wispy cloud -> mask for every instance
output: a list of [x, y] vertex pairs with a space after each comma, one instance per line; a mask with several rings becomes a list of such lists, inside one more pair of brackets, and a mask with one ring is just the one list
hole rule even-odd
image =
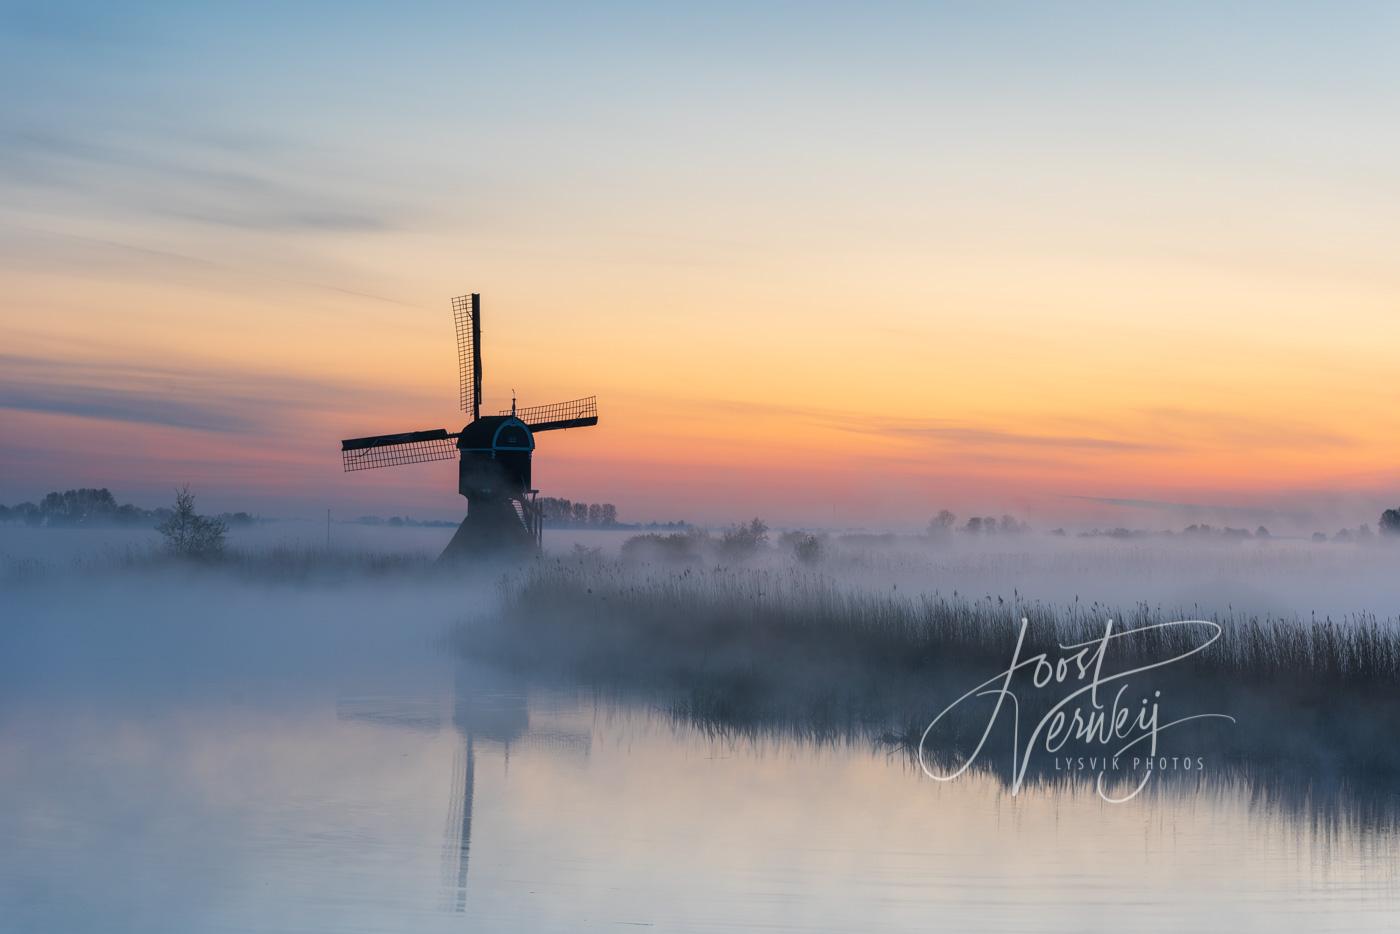
[[[709, 413], [725, 412], [752, 417], [775, 418], [825, 426], [838, 431], [911, 440], [925, 440], [964, 450], [998, 451], [997, 457], [1006, 457], [1015, 448], [1035, 449], [1044, 454], [1052, 451], [1157, 452], [1176, 450], [1177, 445], [1161, 441], [1152, 441], [1079, 433], [1031, 432], [965, 420], [933, 418], [901, 418], [775, 403], [728, 400], [676, 400], [676, 406]], [[1053, 424], [1063, 420], [1050, 418], [1047, 423]]]
[[1150, 430], [1155, 434], [1174, 439], [1187, 438], [1250, 449], [1315, 446], [1345, 447], [1357, 443], [1355, 438], [1312, 424], [1306, 424], [1274, 416], [1258, 416], [1220, 410], [1185, 409], [1169, 407], [1154, 407], [1141, 410]]
[[171, 265], [216, 270], [242, 278], [264, 281], [273, 281], [416, 309], [422, 307], [417, 304], [392, 297], [299, 277], [291, 277], [263, 272], [245, 265], [238, 265], [122, 241], [11, 223], [9, 229], [31, 237], [50, 238], [75, 244], [90, 245], [125, 254], [134, 255]]
[[248, 163], [248, 154], [237, 148], [195, 138], [154, 142], [137, 147], [31, 129], [0, 131], [0, 176], [33, 187], [67, 190], [127, 212], [244, 230], [298, 232], [379, 232], [399, 228], [401, 208], [376, 203], [359, 189], [331, 191], [325, 179], [299, 177], [295, 182], [267, 171], [228, 166]]
[[15, 355], [0, 355], [0, 409], [69, 415], [88, 418], [226, 433], [265, 433], [278, 431], [314, 413], [335, 412], [365, 405], [364, 391], [335, 383], [281, 375], [171, 366], [144, 366]]
[[39, 385], [26, 387], [0, 382], [0, 409], [62, 414], [90, 418], [223, 432], [240, 432], [254, 430], [258, 425], [245, 415], [234, 411], [227, 403], [216, 401], [196, 401], [166, 397], [148, 392], [88, 386]]
[[1280, 417], [1168, 407], [1153, 407], [1130, 410], [1118, 418], [1122, 425], [1105, 418], [1087, 418], [1077, 415], [1044, 415], [1039, 420], [1048, 430], [1028, 431], [973, 419], [903, 418], [761, 402], [723, 401], [692, 402], [697, 409], [789, 419], [827, 426], [840, 431], [897, 438], [924, 439], [968, 450], [994, 450], [1029, 449], [1118, 453], [1169, 453], [1224, 446], [1246, 451], [1307, 447], [1346, 447], [1358, 444], [1357, 439], [1329, 428]]
[[973, 447], [1023, 447], [1126, 452], [1168, 450], [1168, 445], [1092, 436], [1043, 434], [944, 423], [896, 422], [882, 424], [845, 426], [847, 430], [906, 437], [925, 437]]

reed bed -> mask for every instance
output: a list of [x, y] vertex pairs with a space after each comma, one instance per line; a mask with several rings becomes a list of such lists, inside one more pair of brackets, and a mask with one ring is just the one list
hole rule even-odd
[[1256, 614], [1200, 607], [1112, 606], [1096, 602], [1044, 603], [1022, 595], [969, 597], [956, 593], [874, 590], [800, 567], [658, 567], [595, 559], [540, 562], [503, 583], [505, 615], [522, 625], [565, 624], [580, 632], [627, 633], [648, 651], [714, 653], [730, 649], [828, 657], [883, 672], [914, 672], [948, 665], [1008, 661], [1022, 618], [1030, 623], [1023, 657], [1044, 651], [1058, 657], [1061, 647], [1100, 638], [1109, 619], [1117, 631], [1134, 631], [1111, 646], [1112, 661], [1120, 669], [1173, 657], [1200, 645], [1200, 632], [1187, 627], [1150, 627], [1179, 620], [1209, 620], [1223, 627], [1219, 641], [1183, 663], [1198, 675], [1230, 678], [1237, 682], [1285, 683], [1394, 692], [1400, 685], [1400, 628], [1394, 619], [1363, 613], [1332, 617]]
[[[1212, 711], [1236, 717], [1234, 725], [1214, 720], [1164, 738], [1167, 750], [1211, 759], [1213, 781], [1242, 781], [1313, 816], [1372, 814], [1367, 823], [1400, 827], [1400, 809], [1391, 791], [1400, 779], [1400, 754], [1391, 737], [1400, 713], [1400, 625], [1365, 613], [1336, 618], [1252, 614], [1200, 607], [1116, 606], [1092, 602], [1044, 603], [1015, 592], [1006, 597], [863, 588], [830, 574], [794, 566], [676, 566], [637, 564], [586, 556], [538, 563], [501, 581], [499, 608], [488, 627], [466, 626], [458, 633], [459, 650], [556, 681], [561, 675], [596, 691], [651, 705], [678, 721], [718, 737], [788, 738], [821, 743], [869, 743], [914, 761], [929, 723], [946, 705], [1008, 666], [1023, 617], [1030, 623], [1021, 656], [1061, 657], [1061, 647], [1102, 637], [1106, 621], [1139, 634], [1117, 641], [1108, 652], [1105, 671], [1122, 671], [1185, 653], [1200, 643], [1200, 629], [1146, 629], [1156, 623], [1203, 619], [1221, 624], [1222, 636], [1206, 650], [1140, 678], [1133, 688], [1143, 694], [1159, 688], [1170, 716]], [[973, 705], [941, 724], [925, 751], [937, 761], [955, 762], [969, 755], [987, 723], [988, 705]], [[1023, 722], [1034, 723], [1063, 692], [1019, 696]], [[1009, 757], [984, 757], [975, 767], [1009, 782]], [[1030, 781], [1056, 781], [1046, 754], [1030, 772]], [[1009, 728], [999, 725], [999, 748], [1010, 750]]]

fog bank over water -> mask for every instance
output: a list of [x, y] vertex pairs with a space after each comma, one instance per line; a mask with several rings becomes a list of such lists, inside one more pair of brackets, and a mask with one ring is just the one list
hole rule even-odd
[[[630, 552], [631, 564], [652, 564], [658, 568], [741, 564], [761, 568], [799, 567], [855, 589], [939, 594], [1060, 604], [1104, 604], [1108, 610], [1144, 604], [1167, 611], [1211, 613], [1239, 612], [1298, 617], [1372, 614], [1384, 620], [1400, 615], [1400, 544], [1381, 539], [1348, 543], [1281, 539], [1236, 541], [1183, 536], [1131, 539], [1061, 537], [1037, 532], [991, 536], [949, 535], [938, 540], [916, 536], [831, 534], [822, 536], [820, 555], [801, 562], [773, 531], [770, 544], [740, 556], [702, 548], [678, 563], [649, 548]], [[276, 568], [277, 562], [265, 557], [278, 552], [294, 555], [312, 575], [320, 566], [334, 579], [362, 577], [355, 569], [366, 556], [379, 556], [424, 567], [441, 552], [454, 529], [331, 524], [328, 549], [326, 525], [313, 522], [273, 522], [234, 529], [229, 533], [230, 550]], [[151, 530], [31, 528], [0, 524], [0, 571], [11, 584], [36, 574], [47, 579], [130, 577], [132, 586], [143, 587], [138, 575], [148, 572], [160, 538]], [[586, 550], [613, 557], [638, 531], [546, 530], [546, 561], [567, 558]], [[426, 595], [451, 586], [453, 577], [434, 574], [416, 592]], [[380, 584], [392, 591], [398, 584], [385, 578]]]

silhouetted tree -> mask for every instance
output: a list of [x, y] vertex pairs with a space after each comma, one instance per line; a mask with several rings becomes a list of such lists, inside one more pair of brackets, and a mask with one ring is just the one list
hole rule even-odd
[[52, 492], [46, 495], [39, 505], [45, 524], [70, 526], [114, 521], [119, 507], [109, 489], [70, 489], [62, 493]]
[[1385, 536], [1400, 536], [1400, 508], [1393, 508], [1391, 509], [1386, 509], [1382, 514], [1379, 521], [1379, 529], [1381, 534]]
[[540, 497], [536, 504], [543, 518], [547, 522], [558, 524], [566, 524], [572, 520], [572, 504], [571, 500], [555, 497]]
[[573, 504], [573, 522], [578, 525], [586, 525], [588, 518], [588, 504], [580, 502]]
[[[157, 530], [164, 536], [166, 549], [177, 557], [199, 560], [209, 560], [222, 556], [227, 528], [223, 521], [197, 515], [194, 508], [195, 497], [187, 486], [176, 492], [176, 504], [173, 514], [158, 525]], [[401, 524], [403, 519], [395, 517]]]
[[47, 493], [39, 504], [28, 502], [9, 507], [0, 506], [0, 521], [24, 522], [32, 526], [69, 526], [124, 525], [154, 527], [157, 522], [171, 514], [169, 509], [148, 510], [131, 504], [118, 504], [110, 490], [87, 488]]

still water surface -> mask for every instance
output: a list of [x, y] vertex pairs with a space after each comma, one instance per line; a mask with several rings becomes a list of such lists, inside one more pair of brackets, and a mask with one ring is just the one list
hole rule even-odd
[[1242, 782], [1106, 805], [1089, 791], [1030, 789], [1013, 799], [993, 777], [969, 775], [948, 785], [930, 782], [904, 759], [860, 743], [819, 746], [779, 736], [739, 739], [708, 734], [647, 706], [600, 699], [583, 689], [522, 681], [455, 658], [438, 638], [458, 596], [387, 587], [183, 589], [159, 582], [23, 588], [8, 595], [0, 643], [0, 929], [7, 932], [121, 932], [618, 931], [1069, 931], [1394, 930], [1400, 923], [1400, 846], [1391, 832], [1360, 821], [1319, 821], [1267, 803]]

